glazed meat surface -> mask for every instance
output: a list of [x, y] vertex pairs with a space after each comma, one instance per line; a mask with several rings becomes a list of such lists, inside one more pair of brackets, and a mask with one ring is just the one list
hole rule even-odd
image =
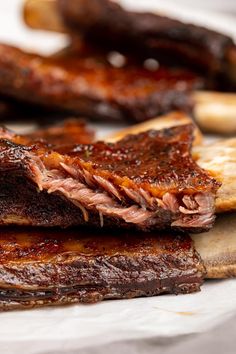
[[[157, 57], [160, 61], [164, 56], [164, 60], [178, 61], [182, 60], [184, 64], [193, 65], [207, 72], [219, 72], [224, 71], [227, 64], [227, 57], [230, 53], [233, 43], [232, 39], [227, 36], [199, 26], [188, 24], [152, 13], [142, 13], [126, 11], [118, 4], [109, 0], [58, 0], [58, 7], [64, 19], [65, 23], [70, 31], [84, 33], [86, 38], [96, 43], [105, 44], [117, 49], [125, 49], [129, 51], [137, 50], [139, 54], [145, 53], [148, 57]], [[205, 55], [198, 55], [202, 52]]]
[[2, 224], [26, 224], [42, 226], [69, 226], [81, 224], [103, 226], [130, 227], [145, 230], [161, 229], [169, 227], [187, 229], [197, 231], [210, 228], [214, 220], [214, 203], [215, 195], [219, 185], [210, 175], [199, 167], [192, 159], [190, 151], [193, 137], [193, 128], [191, 124], [157, 131], [149, 131], [135, 135], [128, 136], [114, 144], [101, 142], [88, 145], [76, 145], [67, 149], [49, 146], [45, 143], [36, 141], [32, 142], [31, 138], [17, 136], [2, 129], [0, 144], [1, 197], [0, 202], [0, 220]]
[[164, 233], [160, 234], [128, 233], [100, 232], [91, 230], [86, 232], [82, 229], [72, 231], [25, 229], [9, 229], [2, 228], [0, 232], [0, 270], [1, 274], [0, 289], [0, 310], [32, 308], [36, 306], [59, 305], [77, 303], [93, 303], [106, 299], [124, 299], [143, 296], [152, 296], [164, 293], [190, 293], [199, 290], [205, 274], [205, 270], [199, 255], [194, 249], [191, 239], [187, 235]]
[[[23, 135], [28, 139], [32, 141], [32, 142], [41, 141], [45, 142], [53, 146], [54, 149], [58, 147], [61, 149], [65, 149], [69, 146], [79, 144], [88, 144], [93, 142], [95, 138], [95, 134], [93, 130], [87, 126], [84, 121], [77, 119], [68, 119], [61, 123], [52, 125], [44, 128], [38, 129], [34, 131], [29, 134]], [[15, 135], [13, 132], [13, 136]]]
[[54, 150], [58, 149], [61, 151], [70, 151], [77, 144], [88, 144], [94, 142], [95, 138], [95, 132], [90, 128], [86, 124], [83, 120], [79, 119], [73, 119], [71, 118], [59, 123], [48, 126], [42, 128], [38, 128], [29, 133], [19, 136], [17, 136], [14, 132], [3, 127], [0, 127], [0, 134], [1, 138], [12, 139], [21, 143], [19, 144], [28, 144], [26, 145], [35, 144], [46, 144], [48, 149], [53, 148]]
[[194, 74], [182, 69], [170, 69], [160, 68], [154, 71], [147, 70], [140, 64], [130, 63], [123, 67], [119, 68], [112, 66], [105, 55], [91, 50], [87, 52], [82, 50], [78, 54], [69, 49], [51, 57], [44, 57], [34, 54], [30, 54], [13, 47], [1, 44], [0, 49], [0, 94], [22, 102], [27, 102], [55, 110], [71, 112], [88, 117], [103, 119], [110, 121], [119, 120], [141, 121], [175, 109], [181, 109], [187, 111], [191, 110], [192, 104], [189, 91], [203, 87], [203, 81]]

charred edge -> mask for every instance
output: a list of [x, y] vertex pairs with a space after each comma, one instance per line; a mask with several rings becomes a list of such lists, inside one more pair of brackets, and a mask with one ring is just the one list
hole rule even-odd
[[[100, 285], [78, 285], [70, 287], [37, 290], [2, 289], [0, 289], [0, 301], [10, 302], [12, 301], [23, 302], [43, 300], [47, 300], [56, 301], [64, 296], [78, 296], [78, 302], [96, 302], [103, 299], [116, 298], [128, 298], [144, 296], [149, 296], [167, 293], [180, 294], [184, 294], [199, 291], [202, 280], [196, 276], [188, 279], [171, 279], [153, 280], [142, 283], [116, 284], [108, 286], [106, 284]], [[93, 292], [97, 296], [90, 296]], [[97, 294], [99, 294], [100, 298], [99, 300]]]

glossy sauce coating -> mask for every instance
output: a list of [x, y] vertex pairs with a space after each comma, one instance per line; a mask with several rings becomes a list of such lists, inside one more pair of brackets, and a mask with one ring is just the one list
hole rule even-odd
[[0, 309], [5, 310], [17, 308], [27, 308], [36, 306], [66, 304], [78, 302], [95, 302], [111, 298], [129, 298], [141, 296], [151, 296], [163, 293], [187, 293], [199, 290], [205, 273], [204, 267], [199, 256], [194, 250], [191, 239], [187, 235], [164, 233], [159, 234], [131, 233], [103, 232], [78, 230], [51, 230], [47, 231], [38, 229], [6, 229], [2, 228], [0, 234], [0, 271], [1, 275], [0, 290]]
[[15, 135], [2, 130], [2, 138], [0, 142], [0, 164], [1, 176], [0, 223], [5, 224], [19, 224], [41, 226], [59, 226], [63, 227], [83, 224], [110, 227], [124, 227], [145, 230], [161, 229], [171, 227], [175, 221], [180, 227], [188, 230], [193, 229], [197, 232], [211, 227], [214, 220], [214, 196], [220, 184], [193, 161], [190, 153], [193, 129], [191, 124], [158, 131], [151, 131], [129, 136], [114, 144], [99, 142], [90, 145], [60, 146], [54, 146], [30, 137]]
[[101, 142], [91, 145], [82, 145], [76, 147], [69, 153], [73, 165], [81, 164], [99, 174], [114, 181], [116, 176], [123, 178], [123, 182], [125, 186], [132, 187], [132, 182], [138, 185], [146, 186], [150, 184], [150, 189], [154, 189], [172, 192], [179, 192], [214, 191], [218, 188], [218, 183], [213, 179], [193, 161], [190, 150], [192, 143], [193, 126], [191, 124], [157, 131], [148, 131], [140, 134], [128, 136], [114, 144], [108, 144]]
[[203, 87], [203, 80], [194, 74], [182, 69], [172, 69], [160, 68], [155, 71], [149, 71], [140, 64], [132, 62], [120, 68], [114, 67], [108, 62], [106, 54], [102, 54], [96, 51], [87, 53], [82, 50], [77, 53], [71, 50], [65, 51], [60, 54], [49, 57], [44, 57], [34, 54], [27, 53], [13, 47], [0, 44], [0, 76], [1, 80], [0, 93], [15, 99], [61, 110], [68, 111], [94, 118], [114, 120], [121, 119], [126, 120], [141, 121], [175, 109], [190, 110], [192, 103], [188, 91]]

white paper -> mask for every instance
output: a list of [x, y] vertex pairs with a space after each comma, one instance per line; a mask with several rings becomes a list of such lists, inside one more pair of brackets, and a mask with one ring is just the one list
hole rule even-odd
[[[157, 297], [128, 300], [114, 300], [92, 305], [76, 305], [60, 308], [48, 308], [25, 311], [17, 311], [0, 314], [0, 353], [9, 354], [21, 353], [34, 354], [57, 353], [58, 351], [66, 353], [73, 349], [87, 348], [110, 342], [128, 339], [159, 337], [169, 337], [175, 335], [204, 332], [236, 314], [236, 280], [227, 280], [225, 281], [209, 281], [204, 284], [201, 292], [189, 295], [166, 295]], [[49, 52], [64, 45], [66, 40], [64, 36], [48, 34], [41, 32], [37, 33], [27, 30], [19, 20], [19, 8], [20, 0], [0, 1], [0, 41], [10, 42], [45, 52]], [[229, 19], [224, 16], [208, 14], [204, 13], [204, 25], [213, 25], [218, 28], [223, 28], [236, 36], [235, 20]], [[181, 13], [196, 22], [203, 21], [202, 14], [196, 11], [190, 11], [186, 9], [171, 9], [172, 12]], [[141, 9], [144, 3], [154, 10], [159, 10], [153, 5], [161, 2], [141, 1], [136, 1], [131, 4], [131, 0], [122, 0], [128, 7], [135, 3]], [[122, 126], [95, 125], [101, 137], [112, 130], [120, 128]]]
[[63, 348], [67, 354], [72, 349], [88, 348], [111, 342], [122, 340], [158, 337], [168, 337], [183, 334], [205, 332], [225, 320], [236, 314], [236, 279], [221, 281], [209, 281], [204, 284], [201, 292], [188, 295], [166, 295], [149, 298], [144, 298], [128, 300], [114, 300], [92, 305], [76, 305], [60, 308], [48, 308], [4, 313], [0, 314], [0, 339], [1, 351], [7, 343], [7, 353], [14, 354], [21, 348], [27, 348], [27, 354], [39, 354], [52, 351], [56, 353]]

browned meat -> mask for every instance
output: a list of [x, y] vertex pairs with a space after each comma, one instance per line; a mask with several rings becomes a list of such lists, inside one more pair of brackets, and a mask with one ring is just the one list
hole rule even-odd
[[44, 141], [53, 146], [54, 149], [58, 147], [61, 149], [66, 149], [67, 145], [68, 146], [79, 144], [88, 144], [94, 142], [95, 134], [93, 130], [87, 127], [84, 121], [76, 119], [67, 119], [62, 123], [39, 129], [30, 133], [31, 134], [23, 135], [33, 142], [38, 141]]
[[0, 49], [0, 94], [25, 102], [29, 102], [47, 107], [72, 112], [89, 117], [104, 119], [111, 121], [120, 119], [141, 121], [175, 109], [190, 110], [192, 104], [189, 92], [194, 89], [204, 86], [202, 80], [190, 72], [180, 69], [170, 69], [160, 68], [155, 71], [146, 70], [141, 64], [130, 64], [121, 68], [113, 67], [104, 56], [96, 52], [73, 54], [67, 51], [49, 58], [27, 53], [13, 47], [1, 44]]
[[1, 174], [0, 193], [0, 223], [5, 224], [28, 224], [42, 226], [68, 226], [80, 224], [92, 224], [103, 226], [133, 227], [144, 230], [172, 227], [193, 230], [197, 231], [211, 227], [214, 219], [214, 200], [219, 184], [198, 166], [192, 159], [190, 152], [193, 135], [193, 125], [185, 125], [158, 131], [151, 131], [129, 136], [114, 144], [101, 142], [89, 145], [78, 145], [65, 151], [58, 146], [55, 150], [44, 143], [36, 143], [26, 137], [14, 136], [3, 130], [0, 136], [0, 167]]
[[164, 293], [190, 293], [199, 290], [205, 274], [205, 270], [199, 255], [194, 249], [190, 237], [185, 235], [168, 233], [156, 234], [122, 233], [90, 231], [85, 232], [83, 229], [72, 231], [25, 229], [6, 229], [2, 228], [0, 232], [0, 271], [1, 275], [0, 288], [0, 310], [20, 309], [49, 305], [59, 305], [77, 303], [93, 303], [106, 299], [121, 299], [145, 296], [152, 296]]
[[65, 152], [69, 151], [74, 148], [75, 144], [88, 144], [93, 142], [95, 137], [95, 133], [92, 129], [87, 127], [84, 121], [77, 119], [68, 119], [61, 123], [42, 128], [38, 128], [30, 133], [22, 135], [21, 137], [17, 137], [17, 136], [14, 132], [9, 130], [2, 127], [0, 129], [1, 138], [8, 139], [19, 140], [21, 144], [47, 144], [48, 149], [51, 148]]
[[[150, 13], [139, 13], [126, 11], [118, 4], [109, 0], [58, 0], [58, 7], [64, 19], [65, 23], [72, 32], [80, 32], [84, 33], [86, 38], [96, 43], [105, 44], [109, 47], [131, 51], [137, 50], [139, 55], [145, 53], [146, 56], [153, 57], [174, 62], [182, 60], [185, 64], [197, 66], [206, 72], [220, 72], [225, 71], [231, 55], [231, 50], [234, 46], [232, 38], [202, 27], [184, 23], [176, 20]], [[199, 53], [204, 53], [204, 55], [199, 55]]]

